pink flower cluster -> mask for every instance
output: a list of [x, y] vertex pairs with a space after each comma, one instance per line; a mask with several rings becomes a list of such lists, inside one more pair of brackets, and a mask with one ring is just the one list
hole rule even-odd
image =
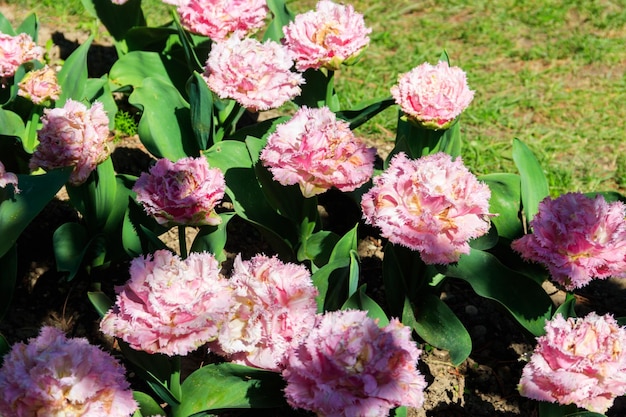
[[566, 320], [559, 314], [545, 324], [546, 334], [538, 339], [538, 343], [530, 360], [523, 370], [519, 388], [521, 395], [536, 400], [576, 405], [594, 412], [603, 413], [611, 407], [615, 398], [626, 394], [626, 328], [620, 327], [615, 319], [610, 315], [600, 316], [593, 312], [583, 318], [570, 318]]
[[469, 89], [464, 71], [457, 67], [451, 67], [445, 62], [440, 62], [434, 66], [428, 63], [421, 64], [409, 72], [399, 76], [397, 85], [391, 88], [391, 92], [395, 100], [402, 110], [410, 120], [424, 127], [432, 129], [447, 129], [457, 117], [468, 107], [474, 96], [474, 91]]
[[57, 80], [57, 76], [55, 70], [46, 65], [41, 69], [28, 72], [18, 85], [19, 89], [17, 94], [30, 100], [36, 104], [41, 104], [51, 100], [58, 100], [61, 90]]
[[159, 224], [166, 225], [187, 225], [191, 226], [216, 225], [220, 223], [222, 219], [214, 212], [215, 206], [223, 199], [225, 187], [225, 179], [223, 174], [218, 168], [210, 168], [207, 160], [203, 157], [189, 157], [181, 159], [174, 163], [166, 159], [159, 159], [153, 167], [147, 172], [141, 173], [132, 190], [137, 193], [136, 200], [143, 205], [145, 211], [156, 219]]
[[0, 188], [4, 188], [11, 184], [12, 184], [15, 193], [19, 193], [20, 191], [18, 187], [18, 180], [17, 176], [13, 173], [6, 171], [4, 164], [0, 161]]
[[222, 41], [232, 36], [240, 38], [247, 36], [264, 25], [268, 10], [265, 0], [190, 0], [186, 1], [167, 1], [167, 3], [179, 5], [177, 9], [183, 26], [192, 32], [206, 36], [217, 42]]
[[515, 240], [512, 244], [513, 249], [521, 253], [522, 257], [528, 260], [545, 264], [554, 280], [569, 290], [585, 286], [594, 278], [604, 279], [613, 276], [626, 278], [626, 205], [621, 202], [607, 203], [602, 196], [590, 198], [581, 193], [567, 193], [555, 199], [547, 198], [540, 202], [538, 212], [530, 223], [533, 232]]
[[409, 159], [403, 152], [393, 157], [389, 166], [381, 175], [374, 178], [374, 186], [363, 196], [361, 204], [365, 221], [381, 229], [382, 236], [388, 238], [391, 243], [399, 244], [420, 252], [423, 261], [428, 264], [445, 264], [457, 262], [462, 254], [468, 254], [470, 249], [468, 241], [487, 233], [490, 227], [489, 201], [491, 194], [487, 185], [478, 181], [463, 164], [460, 158], [454, 160], [447, 154], [441, 152], [414, 160]]
[[100, 328], [103, 333], [120, 338], [128, 343], [132, 348], [150, 353], [160, 353], [168, 355], [185, 355], [217, 337], [219, 326], [224, 322], [232, 302], [227, 279], [220, 275], [220, 267], [214, 256], [208, 253], [192, 253], [184, 260], [166, 250], [159, 250], [150, 257], [135, 258], [131, 263], [130, 270], [131, 279], [123, 286], [116, 288], [117, 297], [115, 305], [101, 321]]
[[355, 11], [351, 5], [340, 5], [328, 0], [320, 0], [315, 10], [296, 16], [294, 21], [283, 28], [286, 46], [295, 54], [296, 67], [300, 72], [309, 68], [318, 69], [322, 67], [332, 70], [336, 70], [344, 63], [348, 64], [355, 61], [370, 41], [368, 35], [372, 30], [366, 27], [363, 16]]
[[75, 167], [68, 181], [73, 185], [79, 185], [85, 182], [93, 170], [109, 156], [109, 149], [107, 145], [109, 134], [109, 120], [102, 104], [96, 101], [89, 110], [83, 103], [68, 99], [63, 108], [45, 109], [42, 119], [43, 126], [38, 132], [39, 144], [31, 158], [29, 165], [32, 171], [40, 167], [46, 170], [70, 166]]
[[258, 255], [247, 261], [243, 261], [240, 256], [236, 258], [232, 275], [229, 281], [233, 289], [233, 302], [227, 321], [221, 329], [218, 339], [211, 349], [227, 357], [234, 362], [270, 370], [279, 370], [288, 351], [296, 347], [314, 326], [317, 307], [316, 302], [317, 290], [313, 285], [309, 272], [304, 266], [282, 262], [277, 258]]
[[0, 78], [8, 77], [12, 77], [19, 66], [31, 60], [43, 60], [44, 49], [36, 45], [30, 35], [23, 33], [13, 36], [11, 36], [0, 32]]
[[261, 153], [260, 158], [263, 163], [272, 173], [275, 180], [284, 185], [298, 184], [304, 196], [309, 197], [320, 194], [333, 187], [343, 191], [353, 191], [368, 181], [372, 176], [376, 149], [369, 148], [359, 139], [355, 137], [347, 122], [336, 119], [336, 115], [326, 107], [315, 109], [302, 107], [288, 122], [278, 125], [275, 132], [268, 137], [267, 144]]
[[293, 58], [284, 46], [269, 40], [263, 43], [251, 38], [243, 39], [232, 37], [227, 40], [214, 44], [207, 60], [205, 71], [203, 75], [211, 89], [221, 98], [230, 98], [235, 100], [243, 106], [253, 111], [266, 110], [279, 107], [301, 93], [300, 85], [304, 83], [304, 79], [301, 74], [292, 72]]
[[0, 416], [54, 416], [128, 417], [138, 409], [128, 382], [125, 379], [123, 367], [109, 354], [92, 345], [84, 338], [68, 338], [58, 329], [51, 327], [43, 327], [38, 337], [29, 340], [28, 344], [16, 343], [5, 357], [0, 373]]
[[382, 329], [363, 311], [346, 310], [327, 313], [319, 317], [316, 327], [309, 333], [304, 341], [288, 358], [282, 374], [287, 383], [285, 395], [290, 406], [315, 411], [319, 416], [350, 417], [375, 417], [386, 416], [393, 407], [401, 406], [422, 407], [424, 400], [423, 392], [427, 383], [415, 366], [421, 353], [411, 338], [411, 329], [394, 319]]

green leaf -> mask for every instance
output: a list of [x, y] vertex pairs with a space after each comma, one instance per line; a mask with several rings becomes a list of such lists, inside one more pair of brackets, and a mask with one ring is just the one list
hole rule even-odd
[[373, 319], [378, 321], [378, 326], [383, 327], [389, 325], [389, 319], [381, 307], [371, 298], [365, 293], [366, 285], [364, 284], [346, 301], [342, 307], [342, 310], [349, 309], [354, 309], [366, 311], [368, 316]]
[[19, 115], [9, 110], [4, 109], [0, 107], [0, 135], [22, 137], [24, 133], [25, 129], [24, 123]]
[[88, 298], [94, 307], [101, 318], [105, 315], [114, 304], [114, 303], [104, 292], [100, 291], [88, 291]]
[[[0, 320], [2, 319], [9, 309], [12, 300], [17, 278], [17, 249], [15, 244], [0, 258]], [[1, 353], [1, 344], [0, 342], [0, 355]], [[4, 232], [0, 228], [0, 233]]]
[[0, 203], [0, 230], [2, 234], [2, 239], [0, 239], [0, 256], [3, 256], [16, 243], [17, 239], [21, 233], [26, 227], [56, 194], [67, 181], [73, 168], [70, 167], [51, 171], [43, 175], [34, 176], [32, 175], [18, 175], [18, 181], [21, 192], [9, 199], [5, 200]]
[[187, 85], [189, 94], [191, 117], [191, 123], [194, 135], [199, 150], [204, 150], [213, 145], [213, 136], [214, 132], [213, 119], [213, 94], [202, 76], [195, 71]]
[[461, 141], [459, 123], [457, 120], [447, 129], [434, 130], [419, 126], [412, 122], [408, 121], [401, 111], [399, 114], [396, 137], [396, 143], [394, 148], [387, 157], [385, 163], [385, 169], [395, 154], [402, 152], [406, 153], [411, 159], [416, 159], [426, 155], [430, 155], [439, 152], [444, 152], [454, 157], [460, 156], [462, 142]]
[[25, 33], [31, 36], [31, 37], [36, 44], [38, 41], [39, 22], [35, 13], [31, 13], [21, 23], [16, 30], [17, 33]]
[[107, 114], [109, 121], [109, 127], [112, 131], [115, 127], [115, 122], [114, 117], [117, 112], [118, 108], [111, 91], [110, 84], [106, 75], [105, 75], [100, 78], [88, 78], [85, 87], [84, 94], [87, 100], [92, 103], [98, 101], [102, 103], [103, 107]]
[[59, 99], [55, 103], [56, 107], [62, 107], [69, 98], [78, 101], [82, 101], [86, 98], [84, 96], [85, 86], [88, 78], [87, 61], [87, 56], [89, 48], [94, 39], [95, 35], [91, 35], [88, 39], [75, 50], [65, 61], [63, 66], [57, 75], [58, 84], [61, 88], [61, 93]]
[[333, 249], [329, 261], [333, 261], [344, 258], [350, 258], [351, 251], [356, 251], [358, 242], [357, 235], [358, 223], [348, 232], [342, 236]]
[[122, 245], [125, 252], [132, 257], [137, 257], [147, 253], [151, 253], [160, 249], [167, 249], [167, 246], [159, 239], [159, 235], [166, 232], [168, 229], [158, 224], [154, 218], [146, 214], [142, 207], [137, 203], [130, 199], [124, 218], [122, 229]]
[[219, 216], [223, 221], [217, 226], [204, 226], [200, 228], [199, 232], [193, 242], [191, 248], [191, 252], [199, 252], [206, 251], [215, 255], [216, 259], [221, 262], [226, 260], [226, 255], [224, 250], [227, 240], [227, 227], [228, 223], [236, 214], [232, 212], [228, 212], [224, 213], [220, 213]]
[[87, 230], [81, 225], [77, 223], [69, 222], [58, 227], [53, 234], [53, 245], [57, 270], [61, 272], [68, 272], [70, 276], [66, 277], [68, 281], [72, 280], [78, 272], [89, 247], [90, 241]]
[[145, 393], [138, 391], [133, 391], [133, 396], [134, 400], [138, 403], [142, 417], [155, 416], [167, 416], [166, 412], [161, 407], [151, 396]]
[[520, 219], [521, 200], [520, 178], [517, 174], [501, 173], [494, 173], [481, 176], [477, 179], [486, 183], [491, 191], [491, 197], [489, 201], [489, 211], [497, 215], [491, 218], [491, 222], [495, 225], [500, 236], [513, 240], [523, 235], [523, 226]]
[[284, 36], [283, 27], [290, 23], [294, 19], [294, 15], [289, 10], [286, 5], [284, 0], [267, 0], [267, 5], [271, 12], [272, 12], [273, 18], [270, 22], [263, 38], [264, 41], [270, 39], [279, 43]]
[[402, 323], [414, 329], [423, 340], [434, 346], [449, 351], [451, 362], [456, 366], [460, 365], [471, 353], [472, 345], [470, 336], [466, 329], [451, 309], [438, 297], [429, 293], [424, 293], [412, 305], [407, 296], [405, 298], [402, 316]]
[[587, 411], [577, 408], [574, 404], [566, 405], [562, 405], [555, 403], [551, 403], [543, 401], [539, 401], [538, 404], [538, 413], [539, 417], [607, 417], [603, 414]]
[[298, 249], [297, 257], [299, 261], [310, 260], [317, 266], [320, 267], [328, 263], [329, 256], [335, 245], [340, 239], [338, 235], [330, 231], [319, 231], [308, 236], [302, 243]]
[[116, 49], [120, 55], [127, 51], [124, 41], [125, 36], [130, 29], [136, 26], [145, 26], [146, 22], [141, 7], [141, 0], [130, 0], [122, 5], [115, 4], [109, 0], [81, 0], [87, 10], [95, 11], [96, 15], [116, 42]]
[[150, 78], [154, 78], [176, 87], [180, 87], [184, 86], [187, 79], [186, 75], [172, 68], [172, 63], [166, 60], [166, 58], [156, 52], [146, 51], [132, 51], [118, 59], [114, 64], [109, 72], [109, 79], [112, 84], [117, 87], [131, 86], [135, 88], [142, 86], [144, 81]]
[[10, 21], [1, 13], [0, 14], [0, 32], [11, 36], [15, 36], [16, 32], [13, 28]]
[[292, 100], [299, 106], [306, 106], [312, 108], [317, 108], [326, 104], [326, 92], [332, 82], [332, 78], [328, 78], [322, 71], [309, 68], [303, 74], [306, 83], [303, 85], [301, 94]]
[[198, 148], [195, 142], [190, 120], [191, 118], [189, 105], [183, 98], [175, 87], [157, 78], [146, 78], [141, 86], [137, 87], [129, 97], [129, 102], [143, 111], [138, 127], [138, 132], [140, 139], [150, 153], [159, 158], [167, 158], [173, 161], [192, 155], [197, 155]]
[[458, 263], [439, 267], [440, 271], [447, 276], [462, 279], [469, 283], [477, 294], [483, 297], [495, 300], [504, 306], [523, 327], [536, 336], [544, 334], [544, 322], [552, 317], [553, 307], [551, 299], [537, 282], [505, 266], [492, 254], [478, 250], [472, 249], [469, 255], [462, 255]]
[[554, 315], [561, 314], [564, 318], [577, 317], [576, 311], [575, 310], [575, 306], [576, 298], [573, 294], [568, 292], [565, 299], [564, 303], [559, 306], [555, 311]]
[[407, 408], [404, 406], [400, 407], [398, 407], [392, 410], [391, 409], [390, 417], [407, 417]]
[[391, 98], [381, 99], [369, 100], [358, 104], [352, 109], [344, 110], [337, 112], [337, 117], [350, 123], [350, 129], [353, 130], [365, 123], [382, 111], [395, 104], [395, 99]]
[[286, 405], [283, 392], [284, 382], [280, 374], [272, 372], [229, 363], [207, 365], [195, 371], [185, 379], [182, 385], [182, 390], [184, 401], [180, 404], [172, 407], [172, 417], [187, 417], [199, 412], [229, 408], [272, 408]]
[[34, 106], [28, 120], [26, 121], [26, 125], [21, 138], [24, 149], [28, 152], [32, 154], [34, 150], [39, 143], [37, 132], [41, 125], [41, 117], [43, 113], [43, 108], [39, 106]]
[[[315, 287], [318, 289], [318, 295], [316, 298], [318, 314], [326, 310], [325, 306], [331, 277], [335, 271], [339, 271], [342, 269], [349, 267], [350, 259], [343, 258], [339, 260], [330, 262], [323, 266], [313, 273], [311, 278]], [[335, 309], [339, 309], [341, 305], [333, 306]]]
[[532, 152], [523, 142], [518, 139], [514, 139], [513, 146], [513, 159], [520, 173], [521, 181], [521, 198], [523, 207], [523, 211], [527, 222], [531, 221], [538, 210], [538, 206], [539, 202], [549, 195], [549, 191], [548, 182], [542, 169], [538, 161]]

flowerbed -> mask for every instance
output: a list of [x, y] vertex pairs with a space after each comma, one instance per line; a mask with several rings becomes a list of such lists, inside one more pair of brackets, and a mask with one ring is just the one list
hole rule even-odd
[[[624, 197], [616, 193], [568, 194], [552, 199], [540, 165], [520, 139], [513, 142], [513, 157], [519, 172], [475, 176], [463, 165], [459, 118], [474, 96], [461, 69], [451, 66], [445, 52], [436, 66], [426, 63], [400, 76], [390, 96], [342, 110], [332, 78], [345, 65], [356, 64], [370, 34], [361, 15], [349, 7], [322, 0], [314, 11], [294, 17], [281, 1], [232, 3], [224, 15], [221, 2], [177, 2], [172, 24], [161, 27], [145, 27], [140, 2], [87, 2], [113, 36], [119, 57], [107, 76], [95, 80], [87, 75], [86, 58], [92, 37], [74, 52], [55, 76], [44, 64], [42, 52], [27, 36], [36, 37], [36, 18], [31, 16], [16, 30], [3, 20], [2, 114], [0, 229], [5, 237], [1, 250], [4, 315], [15, 283], [19, 235], [64, 185], [80, 219], [60, 225], [52, 236], [56, 267], [72, 282], [84, 270], [94, 279], [88, 300], [102, 317], [101, 332], [116, 338], [125, 364], [135, 371], [146, 386], [133, 388], [134, 401], [128, 401], [128, 384], [93, 378], [98, 371], [58, 347], [78, 343], [45, 326], [39, 338], [1, 347], [9, 359], [0, 371], [0, 385], [8, 394], [0, 403], [0, 412], [11, 416], [43, 409], [86, 415], [211, 415], [237, 408], [304, 409], [321, 416], [401, 415], [423, 406], [426, 380], [417, 367], [423, 348], [448, 351], [452, 364], [463, 364], [472, 350], [471, 335], [441, 295], [452, 279], [464, 280], [478, 296], [497, 301], [523, 331], [537, 337], [538, 345], [520, 379], [520, 393], [538, 401], [539, 416], [603, 415], [625, 391], [624, 328], [610, 314], [576, 317], [574, 290], [594, 280], [626, 276], [626, 233]], [[140, 111], [139, 139], [157, 163], [139, 176], [114, 172], [107, 143], [117, 105], [112, 93], [121, 93]], [[396, 146], [383, 162], [352, 131], [386, 108], [399, 106]], [[382, 268], [383, 300], [364, 285], [358, 256], [359, 228], [368, 223], [385, 241]], [[272, 254], [236, 259], [231, 271], [220, 270], [233, 220], [247, 222], [269, 244]], [[330, 230], [320, 214], [318, 201], [332, 188], [343, 192], [343, 203], [362, 211], [362, 220], [341, 233]], [[218, 359], [182, 377], [181, 358], [198, 349], [211, 351]], [[102, 290], [107, 267], [130, 262], [129, 278], [112, 292]], [[555, 305], [540, 284], [549, 279], [569, 292], [561, 305]], [[242, 125], [241, 116], [276, 109], [286, 115]], [[49, 351], [50, 363], [40, 369], [28, 351]], [[259, 12], [270, 17], [261, 41], [255, 38]], [[164, 244], [163, 234], [172, 230], [179, 235], [175, 253]], [[205, 8], [229, 22], [215, 25], [217, 17], [200, 13]], [[186, 242], [189, 227], [199, 230], [190, 245]], [[88, 397], [81, 383], [103, 394]], [[36, 396], [37, 401], [23, 400], [22, 391]], [[18, 377], [32, 369], [31, 380]]]

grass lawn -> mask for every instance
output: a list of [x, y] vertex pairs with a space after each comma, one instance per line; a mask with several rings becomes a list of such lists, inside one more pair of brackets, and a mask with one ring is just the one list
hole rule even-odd
[[[544, 166], [554, 195], [569, 191], [611, 190], [626, 191], [626, 142], [623, 138], [622, 126], [626, 116], [626, 50], [626, 8], [621, 2], [594, 0], [552, 0], [548, 1], [480, 0], [470, 3], [459, 0], [420, 1], [408, 0], [356, 0], [351, 2], [372, 29], [372, 42], [359, 64], [337, 72], [337, 88], [345, 106], [351, 106], [363, 100], [387, 96], [398, 75], [426, 61], [435, 63], [443, 50], [448, 52], [452, 65], [461, 66], [467, 73], [470, 87], [476, 91], [475, 99], [461, 119], [465, 142], [463, 152], [465, 163], [476, 173], [514, 170], [511, 156], [512, 138], [519, 138], [530, 146]], [[63, 1], [9, 0], [37, 12], [42, 22], [62, 22], [86, 28], [93, 27], [79, 0]], [[392, 107], [359, 129], [357, 133], [383, 149], [391, 147], [398, 109]], [[143, 0], [149, 23], [156, 24], [168, 21], [167, 7], [158, 0]], [[288, 2], [294, 12], [305, 12], [316, 5], [313, 0]]]

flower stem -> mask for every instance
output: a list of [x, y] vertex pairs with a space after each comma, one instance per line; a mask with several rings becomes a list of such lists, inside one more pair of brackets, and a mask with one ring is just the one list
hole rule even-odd
[[171, 365], [170, 384], [169, 388], [174, 397], [180, 401], [182, 397], [181, 378], [181, 355], [176, 355], [171, 357]]
[[187, 250], [185, 226], [181, 225], [182, 226], [178, 226], [179, 241], [180, 255], [181, 259], [186, 259], [188, 255]]

